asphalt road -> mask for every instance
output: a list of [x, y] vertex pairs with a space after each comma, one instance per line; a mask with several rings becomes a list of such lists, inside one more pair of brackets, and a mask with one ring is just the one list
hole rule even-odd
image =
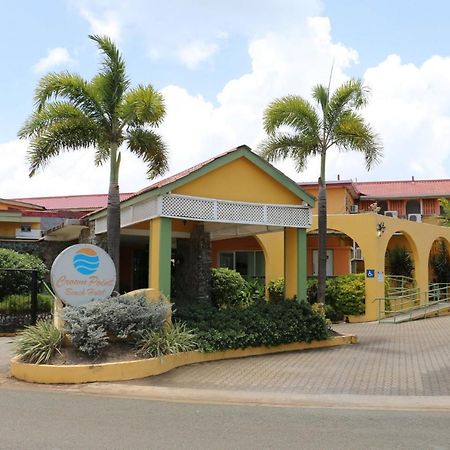
[[400, 411], [370, 411], [362, 410], [285, 408], [264, 406], [241, 406], [173, 403], [131, 399], [29, 390], [25, 388], [13, 389], [3, 386], [0, 390], [0, 449], [7, 449], [278, 449], [446, 449], [450, 448], [450, 412]]

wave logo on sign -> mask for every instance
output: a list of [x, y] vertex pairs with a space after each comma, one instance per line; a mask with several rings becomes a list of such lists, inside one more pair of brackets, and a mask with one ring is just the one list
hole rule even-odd
[[75, 268], [80, 274], [85, 275], [90, 275], [94, 274], [97, 270], [100, 264], [100, 260], [97, 254], [93, 249], [87, 248], [82, 248], [74, 255], [73, 259], [73, 263]]

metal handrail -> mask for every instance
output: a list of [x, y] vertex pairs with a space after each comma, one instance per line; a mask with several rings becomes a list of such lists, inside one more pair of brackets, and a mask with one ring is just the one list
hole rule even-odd
[[[424, 315], [425, 317], [428, 312], [428, 308], [438, 304], [450, 301], [450, 284], [442, 283], [436, 283], [430, 290], [421, 293], [418, 289], [415, 293], [406, 294], [396, 298], [391, 297], [377, 298], [373, 300], [373, 302], [378, 301], [378, 322], [385, 318], [393, 317], [394, 324], [396, 321], [396, 317], [400, 314], [405, 314], [410, 313], [410, 321], [414, 311], [425, 310]], [[386, 299], [390, 302], [397, 300], [400, 300], [400, 302], [397, 301], [395, 310], [384, 308], [384, 318], [381, 317], [381, 303], [382, 301], [386, 303]], [[405, 308], [403, 306], [412, 302], [417, 303], [419, 300], [419, 303]], [[426, 298], [426, 301], [420, 302], [422, 296]], [[410, 298], [414, 296], [416, 297], [414, 299]]]

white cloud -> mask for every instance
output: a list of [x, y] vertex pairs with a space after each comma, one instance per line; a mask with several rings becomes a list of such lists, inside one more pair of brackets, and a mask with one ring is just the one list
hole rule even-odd
[[79, 8], [79, 12], [82, 17], [87, 20], [91, 28], [91, 33], [99, 35], [105, 35], [109, 37], [114, 41], [120, 41], [121, 37], [121, 24], [118, 15], [115, 11], [111, 10], [107, 10], [102, 13], [101, 17], [95, 14], [91, 11], [85, 8]]
[[42, 58], [33, 66], [33, 70], [37, 73], [41, 73], [46, 72], [55, 67], [59, 66], [63, 64], [72, 64], [74, 61], [70, 55], [69, 51], [66, 48], [58, 47], [49, 50], [47, 56]]
[[190, 69], [193, 70], [199, 67], [200, 64], [206, 61], [212, 57], [219, 49], [218, 45], [211, 43], [204, 42], [199, 40], [195, 40], [182, 47], [179, 51], [178, 55], [180, 61]]

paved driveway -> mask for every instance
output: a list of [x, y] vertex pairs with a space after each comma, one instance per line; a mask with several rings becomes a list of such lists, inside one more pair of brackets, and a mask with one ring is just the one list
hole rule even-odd
[[11, 343], [12, 337], [0, 337], [0, 377], [5, 376], [9, 369], [9, 362], [12, 355], [12, 347]]
[[310, 394], [402, 395], [407, 396], [429, 396], [450, 395], [450, 316], [399, 324], [380, 324], [376, 323], [356, 324], [342, 324], [334, 327], [338, 332], [358, 334], [359, 344], [327, 349], [305, 351], [224, 361], [203, 363], [179, 368], [163, 375], [125, 383], [133, 385], [263, 392]]

